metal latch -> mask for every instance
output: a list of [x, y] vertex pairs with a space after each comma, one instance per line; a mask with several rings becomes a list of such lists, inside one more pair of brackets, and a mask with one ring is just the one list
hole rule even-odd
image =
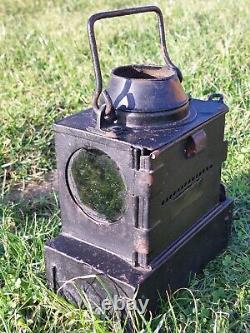
[[207, 139], [206, 132], [202, 129], [201, 129], [189, 137], [188, 137], [185, 149], [184, 151], [187, 158], [190, 158], [196, 155], [205, 149], [207, 145]]

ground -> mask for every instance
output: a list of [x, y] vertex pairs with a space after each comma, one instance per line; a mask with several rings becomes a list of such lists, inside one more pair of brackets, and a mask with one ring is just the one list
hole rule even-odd
[[[116, 317], [111, 320], [96, 317], [90, 310], [78, 310], [48, 290], [45, 283], [43, 250], [45, 241], [58, 233], [60, 224], [57, 196], [52, 193], [29, 201], [16, 198], [14, 202], [9, 199], [9, 193], [18, 185], [26, 189], [28, 183], [41, 180], [44, 175], [55, 168], [55, 157], [52, 127], [54, 121], [90, 105], [94, 84], [94, 78], [86, 31], [86, 20], [90, 14], [100, 10], [140, 4], [140, 1], [102, 0], [94, 2], [83, 0], [0, 0], [0, 160], [1, 192], [0, 209], [1, 213], [0, 236], [0, 332], [12, 333], [41, 332], [123, 332], [122, 325]], [[175, 0], [154, 2], [160, 5], [164, 13], [168, 48], [172, 59], [182, 70], [184, 77], [183, 85], [186, 91], [199, 98], [207, 98], [208, 94], [222, 92], [230, 109], [226, 121], [226, 138], [229, 143], [228, 159], [223, 168], [222, 176], [230, 196], [235, 198], [233, 233], [229, 249], [208, 265], [203, 274], [192, 279], [189, 289], [179, 291], [163, 305], [161, 315], [152, 319], [133, 321], [134, 332], [217, 332], [250, 332], [250, 305], [249, 214], [249, 123], [249, 22], [250, 16], [249, 1], [245, 0]], [[154, 16], [148, 15], [110, 20], [97, 24], [97, 35], [104, 78], [108, 78], [111, 68], [125, 63], [161, 63], [161, 59]]]

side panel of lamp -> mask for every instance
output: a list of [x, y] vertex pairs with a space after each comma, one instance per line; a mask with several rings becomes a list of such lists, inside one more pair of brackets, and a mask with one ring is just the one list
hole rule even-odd
[[[59, 193], [62, 224], [62, 232], [83, 241], [114, 253], [123, 257], [130, 261], [133, 261], [134, 251], [133, 231], [134, 223], [134, 201], [134, 171], [131, 165], [131, 150], [129, 146], [118, 142], [114, 146], [105, 144], [97, 137], [96, 141], [91, 141], [75, 135], [69, 135], [62, 133], [56, 133], [57, 166], [59, 175]], [[95, 149], [108, 155], [118, 166], [124, 181], [126, 187], [125, 206], [124, 213], [118, 221], [110, 222], [95, 219], [87, 214], [75, 201], [70, 190], [67, 178], [67, 170], [69, 161], [73, 153], [82, 148], [89, 149]]]
[[[150, 247], [149, 262], [157, 256], [163, 249], [167, 247], [173, 242], [199, 219], [204, 216], [220, 202], [221, 165], [226, 158], [227, 152], [227, 144], [223, 139], [225, 117], [224, 115], [215, 119], [201, 129], [206, 135], [206, 146], [203, 151], [190, 158], [186, 158], [184, 151], [188, 137], [184, 137], [183, 139], [162, 152], [152, 163], [153, 172], [152, 175], [154, 179], [149, 200], [149, 241]], [[188, 136], [199, 131], [195, 128]]]

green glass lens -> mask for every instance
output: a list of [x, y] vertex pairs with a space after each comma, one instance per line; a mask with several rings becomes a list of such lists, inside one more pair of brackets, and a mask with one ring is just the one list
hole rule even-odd
[[70, 182], [72, 192], [80, 206], [91, 209], [94, 213], [111, 221], [117, 220], [121, 214], [124, 208], [125, 191], [125, 186], [116, 163], [107, 155], [97, 150], [88, 150], [82, 149], [72, 156], [72, 161], [69, 166], [70, 170], [69, 171]]

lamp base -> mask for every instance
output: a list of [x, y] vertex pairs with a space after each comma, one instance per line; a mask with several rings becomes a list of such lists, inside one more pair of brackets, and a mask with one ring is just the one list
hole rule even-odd
[[204, 268], [206, 264], [222, 251], [227, 245], [231, 228], [233, 200], [227, 198], [199, 220], [178, 239], [162, 252], [150, 265], [147, 269], [133, 266], [123, 259], [111, 253], [71, 237], [66, 234], [61, 234], [53, 240], [47, 242], [45, 249], [46, 263], [46, 274], [49, 287], [79, 306], [84, 306], [87, 297], [94, 308], [103, 308], [103, 300], [116, 298], [149, 300], [147, 310], [155, 312], [159, 305], [159, 298], [166, 296], [166, 291], [171, 292], [187, 285], [191, 275], [198, 273]]

